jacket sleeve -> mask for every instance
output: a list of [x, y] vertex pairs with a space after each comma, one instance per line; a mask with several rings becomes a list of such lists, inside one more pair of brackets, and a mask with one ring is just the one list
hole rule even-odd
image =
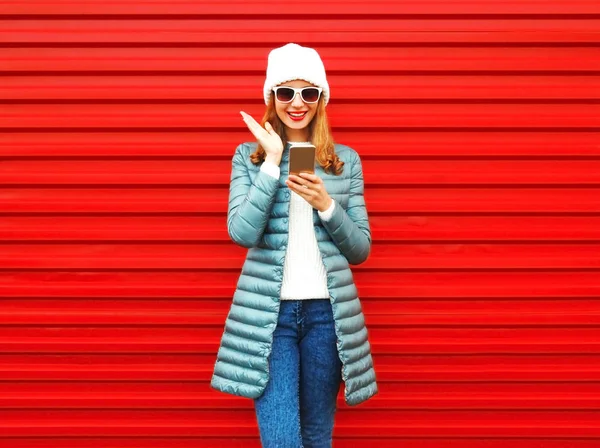
[[243, 247], [250, 248], [257, 246], [263, 235], [275, 198], [278, 187], [279, 180], [262, 171], [258, 172], [252, 184], [246, 163], [247, 156], [243, 150], [245, 145], [241, 143], [237, 148], [232, 160], [232, 168], [230, 182], [227, 223], [228, 233], [233, 242]]
[[347, 259], [349, 263], [355, 265], [360, 264], [367, 260], [370, 252], [371, 244], [371, 234], [367, 211], [364, 196], [364, 184], [361, 159], [356, 152], [351, 166], [350, 192], [348, 205], [346, 210], [341, 206], [336, 205], [330, 220], [322, 221], [324, 226], [341, 252]]

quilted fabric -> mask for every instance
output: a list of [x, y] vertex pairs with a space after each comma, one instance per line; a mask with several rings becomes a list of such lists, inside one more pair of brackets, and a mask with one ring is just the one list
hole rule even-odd
[[[287, 246], [290, 192], [285, 182], [288, 173], [289, 143], [285, 146], [280, 166], [281, 174], [278, 180], [259, 170], [261, 165], [253, 165], [248, 156], [256, 150], [257, 143], [249, 142], [238, 146], [233, 156], [227, 222], [228, 232], [234, 242], [248, 249], [226, 321], [210, 385], [220, 391], [250, 398], [257, 398], [262, 394], [269, 379], [268, 358], [271, 351], [272, 335], [278, 320], [284, 260]], [[335, 151], [345, 164], [341, 175], [328, 174], [317, 164], [315, 173], [322, 178], [329, 194], [337, 203], [330, 221], [322, 222], [318, 215], [317, 210], [313, 208], [313, 221], [318, 244], [327, 273], [327, 282], [335, 323], [338, 353], [341, 360], [345, 402], [349, 405], [357, 405], [375, 395], [378, 390], [365, 320], [350, 266], [364, 262], [370, 253], [371, 235], [363, 193], [364, 187], [361, 161], [356, 151], [346, 145], [336, 144]]]

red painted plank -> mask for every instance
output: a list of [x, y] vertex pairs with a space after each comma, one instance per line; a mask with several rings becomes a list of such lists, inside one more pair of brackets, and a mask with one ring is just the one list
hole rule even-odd
[[256, 1], [251, 2], [238, 0], [223, 2], [218, 1], [206, 2], [199, 2], [195, 0], [180, 0], [170, 3], [135, 0], [78, 0], [55, 0], [48, 2], [37, 0], [21, 0], [10, 2], [4, 2], [0, 11], [4, 14], [77, 14], [86, 15], [107, 14], [158, 14], [162, 15], [179, 14], [226, 14], [255, 15], [261, 17], [273, 16], [279, 19], [281, 15], [293, 17], [297, 14], [339, 14], [342, 7], [344, 15], [383, 14], [387, 16], [393, 14], [538, 14], [588, 14], [600, 12], [600, 8], [596, 0], [575, 0], [568, 2], [561, 0], [525, 0], [518, 2], [501, 1], [485, 2], [475, 2], [464, 0], [455, 0], [440, 2], [436, 0], [406, 1], [401, 2], [378, 0], [368, 2], [340, 0], [306, 0], [299, 4], [294, 3], [284, 4]]
[[[406, 185], [507, 185], [545, 185], [562, 186], [566, 185], [593, 186], [600, 184], [600, 161], [594, 160], [541, 160], [432, 160], [405, 160], [392, 162], [388, 160], [364, 160], [363, 167], [365, 183], [371, 186]], [[162, 186], [166, 185], [227, 186], [231, 176], [231, 161], [210, 160], [112, 161], [97, 160], [93, 161], [65, 161], [61, 160], [43, 161], [25, 160], [5, 161], [0, 167], [0, 175], [5, 186], [44, 185], [101, 185]]]
[[[588, 299], [546, 299], [542, 310], [539, 301], [522, 299], [518, 300], [459, 300], [432, 301], [424, 300], [413, 301], [406, 299], [379, 301], [365, 300], [362, 306], [371, 327], [391, 326], [449, 326], [488, 326], [492, 327], [507, 326], [537, 326], [596, 325], [600, 323], [600, 300]], [[140, 325], [150, 326], [201, 325], [219, 326], [223, 324], [232, 300], [206, 298], [194, 300], [181, 300], [171, 299], [167, 301], [142, 299], [119, 300], [115, 299], [91, 300], [82, 298], [66, 299], [59, 298], [51, 300], [33, 299], [4, 299], [0, 325], [67, 325], [71, 326]]]
[[[112, 437], [96, 437], [92, 438], [83, 436], [72, 438], [51, 438], [47, 439], [29, 438], [8, 439], [11, 448], [54, 448], [58, 446], [65, 448], [198, 448], [200, 443], [202, 448], [261, 448], [258, 436], [245, 438], [238, 437], [220, 438], [196, 438], [192, 437], [160, 438], [130, 437], [126, 438]], [[512, 448], [565, 448], [565, 443], [569, 443], [568, 448], [597, 448], [598, 439], [577, 439], [519, 438], [499, 438], [495, 439], [459, 438], [446, 437], [442, 438], [422, 436], [417, 439], [411, 438], [396, 437], [392, 438], [382, 436], [376, 438], [378, 448], [396, 448], [400, 445], [404, 448], [505, 448], [509, 442]], [[363, 438], [356, 436], [345, 438], [334, 434], [333, 440], [336, 448], [372, 448], [373, 439]], [[232, 413], [232, 420], [236, 416]]]
[[[470, 128], [469, 130], [506, 128], [519, 129], [535, 127], [551, 131], [557, 128], [575, 128], [595, 132], [600, 125], [600, 104], [436, 104], [362, 104], [360, 115], [345, 104], [334, 104], [333, 99], [331, 104], [327, 106], [330, 124], [334, 130], [365, 128], [417, 130], [424, 127]], [[76, 130], [80, 128], [102, 131], [107, 129], [142, 128], [148, 131], [160, 130], [165, 132], [187, 128], [191, 131], [221, 129], [224, 133], [232, 129], [241, 130], [245, 129], [239, 110], [243, 110], [259, 121], [264, 113], [265, 104], [211, 104], [209, 108], [204, 104], [6, 104], [0, 104], [0, 129], [11, 128], [47, 128]]]
[[[123, 438], [99, 435], [98, 437], [83, 436], [79, 437], [60, 438], [55, 436], [46, 438], [30, 438], [26, 436], [15, 438], [4, 438], [0, 436], [0, 445], [4, 444], [13, 448], [148, 448], [196, 448], [200, 447], [205, 448], [262, 448], [258, 435], [245, 437], [234, 436], [228, 437], [227, 436], [206, 438], [202, 437], [140, 437], [132, 436]], [[347, 448], [368, 447], [369, 441], [360, 442], [353, 438], [345, 440], [335, 437], [336, 448]], [[396, 448], [399, 438], [391, 439], [378, 439], [378, 447], [385, 448]], [[593, 446], [583, 440], [574, 442], [572, 448], [589, 448]], [[455, 448], [458, 441], [447, 440], [437, 447], [442, 448]], [[471, 444], [462, 444], [460, 448], [478, 448], [476, 440]], [[415, 447], [409, 439], [407, 444], [402, 442], [404, 447], [411, 448]], [[561, 446], [551, 442], [546, 447], [557, 448]], [[489, 445], [484, 448], [493, 448], [497, 445]], [[426, 447], [428, 445], [419, 445], [420, 448]]]
[[[417, 272], [374, 272], [366, 270], [357, 270], [354, 275], [362, 299], [418, 298], [435, 298], [443, 301], [452, 298], [515, 298], [546, 299], [560, 297], [585, 298], [600, 296], [600, 277], [596, 271], [577, 271], [571, 272], [549, 271], [514, 271], [480, 272], [472, 270], [452, 272], [437, 271]], [[209, 277], [205, 272], [118, 272], [40, 271], [29, 272], [9, 271], [0, 272], [0, 297], [27, 298], [41, 297], [50, 298], [84, 297], [97, 298], [194, 298], [201, 297], [232, 298], [239, 273], [235, 270], [211, 272]]]
[[[386, 129], [379, 131], [358, 131], [343, 128], [335, 130], [335, 141], [352, 147], [365, 159], [387, 156], [401, 157], [466, 156], [474, 157], [513, 156], [539, 156], [544, 157], [567, 156], [573, 158], [581, 156], [600, 156], [600, 132], [555, 132], [551, 130], [536, 132], [484, 131], [471, 131], [467, 132], [402, 130]], [[241, 129], [218, 133], [210, 130], [199, 132], [180, 132], [171, 130], [162, 133], [118, 132], [103, 131], [99, 132], [20, 132], [0, 133], [0, 155], [11, 157], [62, 157], [75, 156], [79, 158], [92, 157], [200, 157], [213, 157], [230, 162], [237, 145], [243, 142], [254, 142], [255, 138], [246, 130]]]
[[[246, 249], [234, 244], [182, 243], [161, 244], [89, 244], [0, 244], [0, 265], [5, 269], [83, 269], [87, 270], [106, 269], [170, 269], [192, 269], [196, 270], [211, 269], [236, 270], [241, 269]], [[513, 244], [499, 243], [492, 240], [479, 243], [409, 243], [398, 245], [374, 244], [367, 262], [355, 268], [356, 271], [374, 271], [378, 269], [429, 269], [454, 269], [458, 270], [481, 269], [600, 269], [600, 244]]]
[[[37, 241], [54, 242], [91, 240], [90, 242], [114, 241], [133, 242], [137, 241], [184, 242], [188, 243], [209, 242], [231, 243], [226, 227], [225, 215], [215, 216], [118, 216], [4, 216], [0, 221], [0, 240], [18, 242]], [[551, 217], [539, 216], [467, 216], [383, 216], [375, 215], [369, 217], [374, 245], [395, 241], [414, 243], [425, 240], [433, 242], [454, 239], [464, 241], [479, 241], [483, 240], [532, 242], [539, 241], [575, 241], [600, 242], [600, 217], [555, 216]]]
[[[569, 328], [524, 327], [499, 328], [407, 327], [400, 326], [384, 327], [372, 325], [369, 329], [375, 353], [425, 353], [430, 350], [448, 353], [532, 353], [538, 352], [562, 353], [566, 350], [573, 354], [596, 354], [600, 344], [600, 334], [596, 328], [577, 327]], [[123, 326], [117, 331], [111, 326], [93, 326], [79, 327], [53, 326], [28, 326], [0, 327], [0, 340], [4, 352], [27, 351], [38, 352], [60, 351], [129, 352], [143, 353], [154, 350], [161, 352], [186, 352], [195, 351], [207, 353], [217, 349], [224, 325], [204, 326], [191, 325], [169, 327]]]
[[314, 20], [298, 19], [292, 16], [283, 20], [256, 19], [245, 17], [241, 20], [216, 19], [162, 20], [139, 19], [135, 20], [24, 20], [6, 21], [0, 31], [0, 43], [131, 43], [149, 43], [174, 44], [183, 42], [213, 45], [225, 44], [239, 45], [241, 35], [246, 44], [277, 46], [281, 42], [288, 42], [292, 34], [295, 42], [302, 42], [306, 45], [344, 43], [371, 45], [397, 43], [478, 43], [555, 43], [596, 43], [600, 38], [600, 19], [540, 19], [523, 21], [519, 20], [491, 18], [478, 20], [453, 18], [431, 20], [419, 18], [366, 20], [362, 19], [332, 19]]
[[[373, 214], [390, 213], [527, 213], [589, 213], [600, 209], [600, 190], [596, 188], [555, 188], [551, 189], [533, 188], [467, 188], [402, 188], [371, 188], [368, 181], [365, 196], [369, 213]], [[181, 188], [166, 189], [156, 188], [149, 189], [119, 188], [106, 189], [98, 188], [70, 189], [66, 188], [0, 188], [0, 205], [4, 212], [19, 213], [79, 213], [90, 214], [105, 213], [129, 215], [139, 213], [192, 213], [199, 216], [204, 213], [227, 213], [228, 189], [220, 188], [187, 189]], [[423, 218], [414, 218], [421, 223]]]
[[[574, 47], [568, 48], [554, 47], [524, 48], [492, 47], [488, 48], [466, 47], [445, 48], [425, 47], [330, 47], [319, 44], [318, 51], [326, 65], [328, 75], [336, 75], [341, 72], [357, 74], [376, 71], [447, 71], [460, 72], [495, 70], [500, 75], [505, 71], [554, 71], [567, 73], [575, 71], [600, 71], [600, 47]], [[0, 56], [3, 71], [61, 72], [80, 71], [133, 71], [137, 74], [141, 71], [163, 72], [168, 71], [193, 71], [193, 76], [198, 76], [197, 70], [205, 76], [214, 72], [230, 71], [240, 74], [247, 71], [263, 73], [270, 49], [262, 46], [245, 48], [235, 47], [222, 48], [210, 47], [189, 48], [183, 47], [162, 48], [158, 47], [130, 48], [107, 47], [97, 48], [49, 48], [45, 47], [31, 48], [0, 48]], [[391, 8], [400, 3], [393, 2], [387, 6]], [[440, 2], [435, 8], [445, 6]], [[150, 4], [139, 4], [140, 8]], [[352, 6], [346, 2], [345, 8]], [[285, 8], [293, 8], [292, 3]]]
[[[562, 76], [466, 75], [407, 75], [377, 75], [377, 88], [373, 88], [373, 75], [354, 76], [350, 75], [329, 75], [328, 79], [337, 101], [359, 101], [364, 99], [366, 91], [370, 101], [387, 100], [429, 100], [436, 102], [443, 100], [503, 100], [600, 99], [600, 77], [567, 75]], [[104, 100], [108, 98], [118, 100], [165, 100], [226, 101], [249, 102], [262, 96], [262, 89], [257, 87], [264, 82], [264, 76], [244, 75], [193, 76], [161, 75], [135, 76], [62, 76], [8, 77], [0, 86], [0, 97], [10, 100]]]
[[[374, 354], [493, 354], [503, 354], [508, 353], [526, 355], [535, 353], [558, 354], [597, 354], [600, 349], [600, 335], [596, 328], [577, 327], [556, 329], [543, 327], [519, 328], [414, 328], [369, 326], [369, 335]], [[144, 354], [160, 352], [165, 353], [195, 353], [214, 354], [218, 349], [224, 325], [208, 327], [189, 326], [175, 327], [140, 327], [134, 326], [116, 327], [39, 327], [33, 326], [4, 328], [0, 327], [0, 340], [4, 353], [21, 353], [25, 352], [40, 353], [65, 352], [93, 353], [131, 353]]]
[[[468, 410], [464, 411], [410, 410], [351, 410], [344, 408], [338, 413], [336, 428], [339, 436], [372, 438], [382, 436], [443, 437], [459, 436], [464, 437], [568, 437], [575, 438], [600, 437], [600, 429], [597, 425], [598, 412], [593, 410], [576, 411], [577, 420], [564, 411], [516, 410]], [[256, 435], [256, 418], [253, 410], [239, 410], [235, 412], [220, 410], [123, 410], [52, 410], [24, 410], [0, 411], [0, 429], [4, 436], [84, 436], [88, 437], [107, 436], [214, 436], [221, 437], [230, 431], [232, 418], [236, 418], [236, 436]]]
[[[600, 354], [560, 354], [532, 353], [527, 355], [502, 353], [494, 354], [453, 354], [441, 353], [388, 355], [378, 352], [374, 357], [377, 369], [378, 381], [382, 384], [397, 382], [401, 384], [430, 382], [435, 383], [458, 382], [467, 385], [471, 382], [534, 382], [539, 384], [560, 382], [587, 383], [600, 381]], [[55, 353], [21, 352], [17, 353], [0, 353], [0, 379], [4, 381], [68, 381], [74, 383], [85, 381], [127, 381], [131, 384], [137, 381], [210, 381], [216, 353], [148, 353], [142, 354], [122, 353]], [[245, 398], [228, 397], [232, 404], [243, 403]]]
[[[3, 398], [0, 408], [25, 409], [45, 408], [60, 409], [96, 409], [100, 411], [121, 408], [139, 410], [149, 407], [162, 407], [175, 410], [236, 409], [252, 409], [252, 400], [230, 400], [223, 394], [219, 394], [209, 388], [208, 382], [148, 382], [144, 383], [86, 382], [75, 383], [67, 382], [17, 382], [10, 384], [0, 383], [0, 392]], [[561, 383], [550, 384], [520, 383], [508, 384], [482, 383], [450, 383], [416, 384], [382, 383], [378, 395], [363, 406], [363, 410], [391, 409], [402, 410], [410, 409], [415, 410], [509, 410], [517, 408], [537, 407], [541, 412], [576, 407], [581, 410], [595, 410], [600, 402], [600, 384], [594, 383], [567, 384]], [[345, 412], [341, 390], [338, 399], [338, 410]]]

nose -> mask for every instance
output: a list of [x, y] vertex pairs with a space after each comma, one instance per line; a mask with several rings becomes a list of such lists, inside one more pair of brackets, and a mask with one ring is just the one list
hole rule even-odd
[[291, 104], [295, 107], [303, 107], [304, 103], [301, 97], [301, 96], [300, 92], [297, 92]]

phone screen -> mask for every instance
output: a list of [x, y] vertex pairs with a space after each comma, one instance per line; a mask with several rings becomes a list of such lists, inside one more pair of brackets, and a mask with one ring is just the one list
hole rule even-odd
[[316, 148], [314, 145], [305, 143], [300, 145], [296, 145], [292, 144], [290, 148], [289, 161], [289, 174], [293, 174], [297, 175], [301, 172], [306, 172], [314, 174], [315, 166]]

